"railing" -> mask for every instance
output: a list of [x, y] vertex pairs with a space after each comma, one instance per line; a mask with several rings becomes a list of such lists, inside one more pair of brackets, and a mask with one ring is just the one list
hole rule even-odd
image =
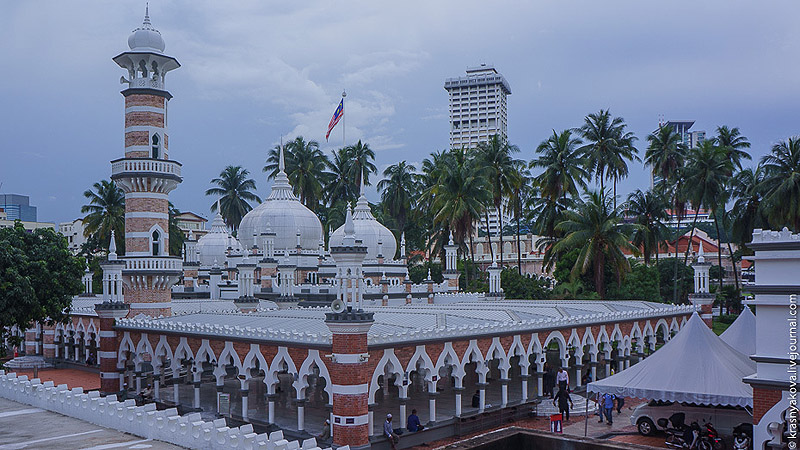
[[126, 158], [112, 161], [112, 176], [128, 173], [144, 172], [168, 175], [172, 175], [177, 177], [181, 177], [181, 164], [175, 161], [144, 158]]
[[178, 257], [130, 257], [125, 259], [126, 264], [125, 269], [127, 271], [135, 270], [148, 271], [182, 271], [182, 259]]

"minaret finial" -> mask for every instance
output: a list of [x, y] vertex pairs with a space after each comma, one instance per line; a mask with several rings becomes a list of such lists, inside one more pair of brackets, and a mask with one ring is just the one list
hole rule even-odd
[[116, 260], [117, 258], [116, 250], [115, 233], [113, 229], [111, 233], [109, 248], [108, 260]]
[[285, 172], [285, 165], [284, 148], [282, 140], [282, 135], [281, 138], [280, 144], [279, 165], [279, 172]]
[[146, 2], [146, 11], [143, 24], [144, 23], [146, 25], [151, 25], [149, 14], [149, 2]]

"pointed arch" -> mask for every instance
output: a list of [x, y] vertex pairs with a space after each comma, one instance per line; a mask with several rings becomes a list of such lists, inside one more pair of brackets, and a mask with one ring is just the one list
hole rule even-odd
[[141, 370], [141, 364], [147, 360], [143, 356], [148, 353], [151, 357], [151, 361], [153, 358], [154, 352], [148, 338], [147, 333], [141, 333], [139, 341], [137, 345], [134, 360], [135, 366], [137, 371]]
[[[378, 378], [384, 375], [385, 368], [389, 367], [389, 373], [398, 375], [395, 384], [403, 393], [402, 381], [404, 377], [403, 367], [396, 355], [394, 353], [394, 349], [387, 348], [373, 371], [373, 375], [370, 383], [368, 400], [370, 404], [374, 403], [375, 394], [379, 388]], [[389, 380], [384, 380], [385, 384]]]
[[180, 337], [180, 341], [174, 352], [174, 356], [171, 361], [171, 367], [173, 374], [177, 374], [179, 372], [181, 365], [181, 360], [193, 360], [193, 353], [189, 345], [186, 337]]
[[172, 360], [173, 356], [172, 351], [168, 343], [165, 335], [161, 335], [155, 349], [155, 355], [153, 363], [154, 370], [157, 374], [162, 367], [163, 363], [162, 356], [166, 359]]
[[242, 369], [248, 373], [258, 365], [264, 372], [265, 376], [269, 368], [269, 364], [263, 355], [260, 350], [260, 345], [255, 343], [250, 343], [250, 349], [242, 362]]
[[485, 357], [487, 362], [493, 359], [498, 359], [499, 363], [498, 368], [500, 369], [502, 378], [507, 380], [510, 366], [509, 358], [502, 346], [498, 337], [494, 337]]
[[298, 372], [294, 362], [288, 352], [287, 348], [283, 346], [280, 346], [268, 369], [265, 368], [265, 384], [267, 384], [269, 391], [267, 392], [272, 393], [272, 391], [274, 384], [278, 383], [277, 373], [281, 371], [281, 364], [285, 363], [287, 367], [287, 372], [296, 376]]
[[464, 373], [463, 369], [460, 364], [460, 360], [453, 347], [451, 342], [447, 341], [444, 345], [443, 349], [438, 358], [435, 367], [435, 372], [438, 374], [441, 369], [446, 366], [453, 366], [452, 375], [456, 380], [456, 386], [461, 388], [461, 383], [463, 379]]
[[203, 366], [202, 365], [207, 359], [213, 366], [217, 361], [216, 355], [211, 347], [208, 339], [202, 339], [200, 347], [195, 354], [194, 361], [194, 366], [198, 373], [202, 373]]
[[426, 382], [432, 382], [432, 378], [435, 373], [435, 366], [426, 351], [424, 345], [417, 345], [414, 354], [409, 361], [406, 367], [405, 372], [409, 374], [417, 369], [417, 362], [421, 362], [420, 367], [425, 369], [426, 373], [424, 374]]
[[305, 398], [305, 389], [309, 386], [307, 378], [311, 373], [311, 369], [315, 364], [319, 370], [319, 376], [327, 381], [324, 389], [328, 396], [330, 402], [333, 402], [333, 395], [331, 378], [326, 365], [320, 356], [319, 351], [315, 349], [309, 349], [308, 354], [306, 358], [301, 365], [298, 378], [294, 384], [298, 398]]
[[545, 358], [542, 346], [537, 333], [533, 333], [531, 341], [528, 348], [528, 358], [533, 355], [537, 355], [535, 362], [537, 371], [542, 371], [545, 362]]
[[124, 332], [123, 337], [120, 343], [117, 354], [118, 354], [118, 359], [117, 364], [118, 368], [124, 368], [124, 364], [127, 359], [125, 352], [135, 353], [136, 349], [132, 340], [129, 332]]
[[[241, 375], [243, 374], [241, 361], [233, 346], [233, 342], [226, 341], [223, 349], [217, 360], [217, 366], [213, 372], [217, 380], [217, 384], [220, 384], [224, 377], [227, 373], [226, 368], [228, 365], [228, 361], [231, 361], [231, 365], [236, 368], [237, 372]], [[244, 374], [246, 378], [249, 377], [249, 374]]]

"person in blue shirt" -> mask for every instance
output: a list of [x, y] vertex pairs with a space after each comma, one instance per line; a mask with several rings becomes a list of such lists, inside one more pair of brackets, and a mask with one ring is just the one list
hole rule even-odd
[[605, 415], [608, 425], [613, 425], [612, 414], [614, 408], [614, 404], [615, 396], [611, 394], [606, 393], [601, 396], [599, 402], [599, 408], [601, 409], [601, 413], [599, 422], [602, 423], [603, 421], [603, 416]]
[[417, 414], [416, 409], [412, 409], [411, 414], [408, 418], [407, 423], [407, 429], [411, 432], [415, 432], [423, 430], [425, 428], [420, 424], [420, 420]]

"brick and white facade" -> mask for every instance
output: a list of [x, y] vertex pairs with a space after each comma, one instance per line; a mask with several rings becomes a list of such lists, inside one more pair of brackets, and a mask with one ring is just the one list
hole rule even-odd
[[167, 129], [167, 105], [172, 96], [166, 89], [165, 82], [166, 73], [181, 66], [176, 59], [163, 53], [164, 42], [146, 14], [143, 26], [135, 31], [129, 39], [130, 50], [115, 57], [114, 62], [127, 71], [128, 77], [121, 80], [129, 86], [122, 91], [125, 101], [124, 158], [112, 161], [112, 178], [125, 193], [126, 208], [125, 217], [125, 235], [126, 251], [123, 259], [126, 263], [123, 273], [125, 284], [125, 301], [130, 307], [130, 315], [145, 314], [154, 316], [171, 314], [171, 287], [178, 282], [182, 269], [181, 258], [169, 256], [169, 235], [168, 212], [169, 194], [181, 181], [181, 164], [169, 158], [169, 141]]

